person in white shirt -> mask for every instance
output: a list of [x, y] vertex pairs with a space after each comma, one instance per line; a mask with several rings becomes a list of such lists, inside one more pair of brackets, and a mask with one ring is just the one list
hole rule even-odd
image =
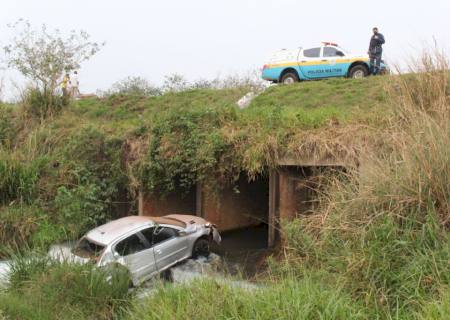
[[77, 71], [74, 71], [73, 77], [72, 75], [70, 82], [71, 88], [71, 94], [74, 99], [78, 98], [80, 94], [79, 87], [79, 82], [78, 75]]

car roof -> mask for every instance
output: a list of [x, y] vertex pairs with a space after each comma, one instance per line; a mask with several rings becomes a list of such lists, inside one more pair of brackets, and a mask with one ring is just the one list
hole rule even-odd
[[186, 223], [179, 219], [176, 219], [176, 217], [169, 216], [165, 216], [163, 217], [152, 217], [152, 221], [153, 220], [155, 224], [162, 224], [176, 226], [181, 228], [185, 228], [186, 227]]
[[115, 220], [98, 227], [88, 232], [86, 236], [88, 239], [100, 244], [107, 245], [119, 237], [131, 231], [143, 226], [148, 225], [154, 225], [154, 223], [150, 217], [138, 216], [131, 216]]
[[86, 238], [94, 242], [105, 246], [124, 235], [142, 227], [148, 226], [152, 226], [156, 224], [162, 224], [175, 226], [185, 228], [187, 224], [182, 221], [174, 218], [168, 217], [133, 216], [130, 216], [122, 218], [107, 223], [96, 228], [90, 231], [86, 234]]

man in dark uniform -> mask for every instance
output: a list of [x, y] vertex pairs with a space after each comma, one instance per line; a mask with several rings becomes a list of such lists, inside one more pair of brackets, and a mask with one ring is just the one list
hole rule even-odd
[[380, 68], [382, 56], [382, 50], [383, 52], [382, 46], [385, 42], [385, 40], [384, 36], [380, 33], [379, 32], [377, 27], [373, 27], [373, 36], [371, 37], [368, 54], [369, 54], [370, 58], [370, 69], [371, 67], [370, 73], [374, 75], [376, 75], [380, 72]]

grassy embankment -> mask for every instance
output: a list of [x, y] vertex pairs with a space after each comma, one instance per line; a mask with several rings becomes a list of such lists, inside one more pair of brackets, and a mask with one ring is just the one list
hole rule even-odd
[[382, 118], [384, 93], [378, 78], [359, 81], [338, 80], [307, 83], [290, 87], [273, 87], [256, 99], [247, 110], [239, 110], [234, 103], [246, 92], [246, 88], [223, 90], [199, 90], [167, 94], [159, 97], [113, 96], [103, 99], [89, 99], [75, 102], [59, 114], [43, 120], [31, 116], [23, 106], [5, 106], [0, 109], [0, 187], [1, 243], [0, 256], [6, 254], [4, 246], [11, 245], [41, 247], [53, 242], [76, 237], [93, 226], [113, 217], [113, 209], [118, 202], [132, 201], [139, 185], [150, 191], [169, 192], [176, 183], [186, 188], [199, 181], [214, 185], [232, 181], [243, 171], [251, 175], [263, 174], [286, 152], [300, 153], [327, 150], [344, 151], [353, 137], [346, 126], [364, 127]]
[[[247, 110], [238, 110], [233, 104], [246, 90], [240, 89], [219, 91], [199, 90], [151, 98], [125, 97], [80, 101], [52, 119], [39, 123], [19, 111], [3, 112], [9, 120], [0, 130], [3, 138], [0, 190], [2, 195], [2, 243], [26, 243], [32, 247], [42, 247], [52, 241], [78, 236], [85, 229], [112, 217], [105, 214], [124, 193], [130, 198], [140, 184], [148, 190], [170, 191], [177, 184], [188, 186], [196, 181], [207, 183], [233, 181], [241, 171], [251, 175], [263, 174], [285, 154], [331, 153], [344, 157], [359, 154], [362, 165], [357, 172], [350, 172], [342, 177], [325, 177], [319, 207], [314, 214], [285, 223], [282, 256], [269, 259], [267, 271], [260, 279], [261, 289], [249, 291], [210, 281], [188, 286], [163, 286], [151, 297], [139, 302], [121, 290], [121, 280], [110, 286], [100, 281], [90, 281], [95, 273], [75, 267], [54, 265], [39, 269], [39, 263], [19, 264], [10, 288], [0, 296], [0, 310], [14, 319], [109, 318], [116, 316], [133, 319], [354, 319], [447, 319], [450, 315], [450, 240], [449, 236], [450, 166], [450, 124], [449, 77], [447, 65], [427, 64], [427, 72], [408, 76], [365, 79], [360, 81], [334, 80], [271, 88], [255, 100]], [[54, 308], [58, 298], [61, 306]]]

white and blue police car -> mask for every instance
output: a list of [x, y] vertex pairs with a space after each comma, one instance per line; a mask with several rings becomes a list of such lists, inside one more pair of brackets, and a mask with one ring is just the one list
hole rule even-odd
[[[362, 78], [369, 75], [370, 69], [370, 60], [368, 54], [360, 55], [355, 55], [348, 52], [334, 43], [324, 42], [319, 46], [306, 49], [301, 48], [292, 50], [288, 50], [284, 49], [273, 54], [263, 68], [262, 75], [263, 79], [277, 83], [289, 84], [300, 81], [307, 80], [314, 80], [326, 78], [338, 77]], [[387, 66], [382, 62], [381, 69], [381, 73], [387, 73]]]

